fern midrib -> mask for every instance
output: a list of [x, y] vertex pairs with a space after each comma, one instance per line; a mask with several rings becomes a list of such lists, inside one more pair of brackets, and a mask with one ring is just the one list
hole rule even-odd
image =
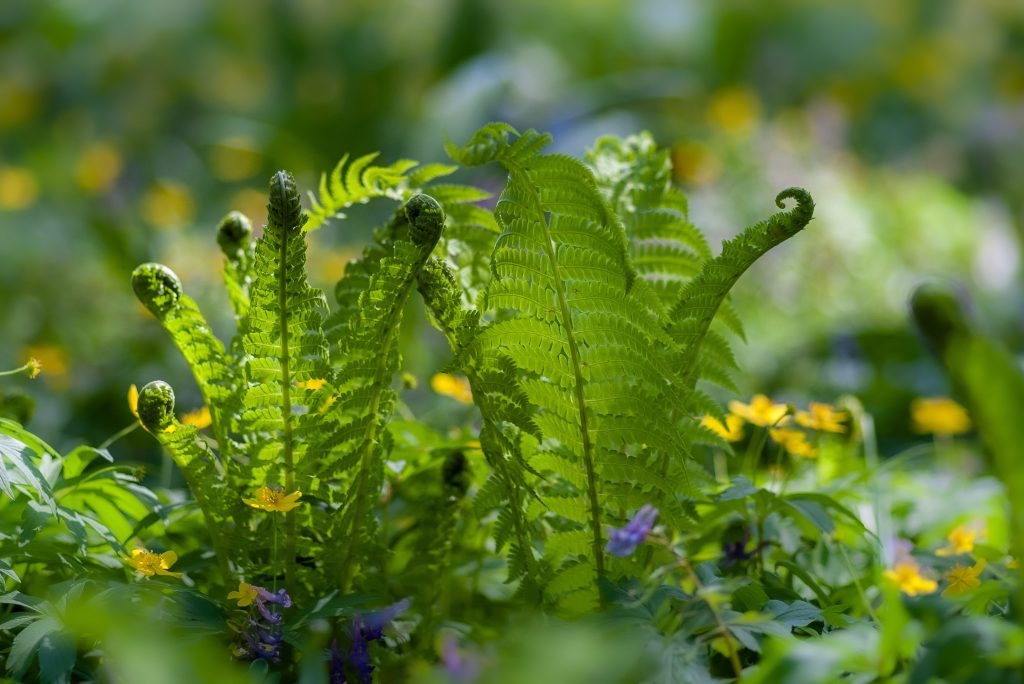
[[[290, 365], [288, 292], [287, 288], [289, 227], [282, 225], [278, 268], [278, 310], [281, 328], [280, 344], [281, 354], [282, 408], [282, 430], [285, 479], [285, 493], [295, 492], [291, 401], [290, 392]], [[295, 552], [295, 509], [286, 512], [285, 583], [289, 590], [293, 590], [292, 579]], [[282, 196], [287, 196], [287, 188], [282, 176], [277, 175], [277, 182], [281, 184], [280, 192]]]
[[[545, 236], [544, 250], [552, 266], [554, 286], [564, 324], [567, 343], [569, 347], [574, 380], [574, 390], [579, 416], [583, 457], [588, 483], [588, 497], [591, 515], [592, 549], [598, 580], [604, 578], [604, 564], [601, 525], [600, 503], [598, 498], [596, 472], [594, 464], [593, 447], [590, 440], [588, 420], [586, 413], [586, 398], [579, 351], [577, 344], [570, 310], [564, 288], [564, 281], [561, 275], [547, 218], [540, 209], [543, 205], [532, 179], [529, 186], [534, 205], [539, 213]], [[507, 162], [512, 167], [531, 178], [529, 172], [517, 165]]]
[[351, 525], [352, 534], [349, 540], [349, 548], [342, 568], [340, 588], [343, 594], [348, 592], [355, 574], [357, 553], [361, 538], [358, 532], [361, 520], [366, 513], [366, 488], [368, 484], [368, 472], [380, 421], [376, 419], [382, 396], [390, 387], [387, 363], [398, 328], [397, 320], [401, 315], [408, 297], [412, 282], [416, 278], [417, 267], [413, 266], [408, 272], [400, 288], [401, 295], [396, 299], [385, 319], [386, 330], [373, 377], [373, 392], [370, 402], [368, 415], [373, 417], [369, 422], [368, 431], [363, 441], [359, 458], [359, 470], [356, 494], [356, 506]]

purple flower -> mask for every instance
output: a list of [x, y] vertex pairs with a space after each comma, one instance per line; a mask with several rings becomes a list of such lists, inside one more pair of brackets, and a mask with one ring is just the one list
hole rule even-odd
[[245, 660], [263, 660], [276, 663], [280, 658], [280, 652], [283, 641], [283, 633], [281, 627], [284, 618], [278, 611], [279, 607], [283, 609], [292, 606], [292, 600], [285, 590], [281, 589], [276, 592], [271, 592], [262, 587], [251, 585], [256, 592], [256, 598], [250, 606], [245, 625], [239, 631], [239, 641], [235, 651], [236, 655]]
[[330, 664], [330, 684], [348, 684], [346, 672], [356, 674], [359, 684], [371, 684], [374, 668], [369, 651], [369, 642], [382, 638], [384, 628], [396, 617], [407, 610], [411, 603], [409, 599], [403, 599], [388, 607], [366, 615], [356, 615], [349, 633], [348, 648], [346, 652], [341, 649], [336, 638], [332, 642], [329, 650]]
[[460, 684], [468, 684], [477, 680], [480, 672], [480, 660], [471, 654], [463, 654], [459, 649], [455, 638], [450, 636], [445, 639], [441, 658], [444, 669], [452, 679]]
[[632, 554], [638, 545], [642, 543], [651, 531], [658, 516], [658, 510], [649, 504], [645, 504], [623, 528], [608, 527], [608, 541], [604, 550], [613, 556], [626, 557]]

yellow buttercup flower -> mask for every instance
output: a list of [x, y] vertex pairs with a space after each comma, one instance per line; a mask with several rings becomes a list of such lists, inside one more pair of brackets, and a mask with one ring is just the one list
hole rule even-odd
[[180, 422], [186, 425], [190, 425], [200, 429], [206, 428], [212, 424], [212, 418], [208, 407], [204, 406], [196, 410], [182, 415]]
[[911, 407], [912, 421], [914, 431], [921, 434], [935, 434], [945, 436], [955, 435], [967, 432], [971, 429], [972, 424], [965, 408], [951, 399], [943, 397], [921, 398], [913, 400]]
[[911, 561], [900, 561], [893, 568], [884, 572], [884, 577], [894, 583], [904, 593], [911, 596], [935, 592], [938, 587], [936, 582], [922, 576], [919, 567]]
[[701, 421], [701, 425], [718, 435], [727, 441], [732, 442], [738, 442], [743, 438], [744, 430], [743, 431], [744, 421], [739, 415], [728, 414], [724, 425], [717, 419], [711, 416], [705, 416]]
[[763, 427], [773, 427], [783, 424], [789, 410], [788, 406], [784, 404], [776, 404], [769, 398], [761, 393], [753, 397], [749, 405], [736, 401], [730, 402], [729, 407], [731, 413], [740, 417], [752, 424]]
[[174, 565], [177, 560], [176, 552], [170, 551], [158, 554], [143, 548], [136, 548], [131, 551], [131, 557], [122, 557], [124, 561], [134, 569], [138, 574], [148, 577], [155, 575], [160, 575], [176, 577], [181, 577], [182, 573], [168, 571], [170, 567]]
[[29, 377], [33, 379], [37, 377], [41, 373], [43, 368], [42, 364], [37, 358], [31, 357], [27, 363], [29, 367]]
[[135, 384], [131, 384], [128, 390], [127, 399], [131, 413], [139, 420], [138, 405], [139, 393]]
[[945, 547], [936, 550], [936, 555], [943, 556], [950, 556], [968, 554], [973, 551], [975, 541], [979, 535], [978, 532], [970, 530], [963, 526], [957, 526], [947, 537], [949, 544]]
[[315, 391], [321, 389], [326, 384], [326, 380], [322, 378], [313, 378], [308, 380], [297, 382], [296, 385], [301, 388]]
[[282, 487], [264, 485], [258, 489], [254, 499], [242, 499], [245, 504], [269, 512], [287, 512], [299, 506], [298, 500], [301, 496], [301, 491], [296, 491], [286, 495]]
[[431, 380], [431, 387], [437, 393], [454, 399], [462, 403], [468, 404], [472, 403], [472, 394], [469, 382], [466, 378], [458, 377], [444, 373], [438, 373], [433, 376]]
[[946, 574], [947, 587], [942, 593], [943, 596], [953, 596], [962, 594], [980, 586], [981, 581], [979, 576], [986, 566], [986, 561], [983, 559], [976, 562], [974, 566], [969, 568], [958, 564]]
[[774, 441], [782, 446], [786, 451], [792, 455], [810, 459], [818, 458], [818, 450], [808, 441], [806, 433], [799, 430], [789, 429], [770, 429], [770, 435]]
[[799, 411], [796, 415], [796, 422], [803, 427], [814, 430], [838, 433], [846, 433], [846, 427], [844, 423], [848, 416], [843, 412], [838, 411], [830, 404], [811, 402], [807, 412]]
[[230, 592], [226, 597], [230, 600], [236, 600], [239, 607], [245, 607], [251, 605], [258, 595], [254, 586], [240, 581], [238, 590]]

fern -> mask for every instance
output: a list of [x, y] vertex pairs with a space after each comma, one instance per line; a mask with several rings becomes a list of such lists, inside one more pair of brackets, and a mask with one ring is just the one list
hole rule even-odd
[[[339, 352], [342, 361], [331, 415], [338, 423], [324, 447], [333, 450], [340, 448], [347, 453], [340, 466], [355, 469], [355, 477], [346, 494], [347, 510], [332, 530], [332, 538], [343, 540], [347, 547], [340, 560], [339, 583], [343, 591], [349, 588], [367, 547], [366, 538], [372, 526], [370, 516], [370, 498], [380, 487], [383, 475], [383, 449], [384, 427], [393, 410], [396, 398], [390, 382], [400, 367], [397, 332], [409, 293], [415, 285], [418, 272], [428, 258], [443, 230], [444, 214], [438, 203], [426, 195], [416, 195], [406, 205], [404, 211], [408, 240], [397, 239], [392, 243], [389, 256], [383, 258], [359, 299], [356, 314], [351, 318]], [[318, 476], [325, 477], [323, 469], [329, 462], [322, 465]]]
[[673, 346], [658, 321], [635, 293], [636, 274], [629, 262], [622, 225], [605, 202], [590, 169], [566, 156], [538, 154], [550, 139], [531, 130], [520, 136], [507, 125], [493, 124], [479, 131], [464, 148], [449, 147], [449, 155], [468, 166], [498, 160], [509, 172], [509, 181], [494, 212], [503, 230], [492, 255], [493, 278], [486, 292], [487, 308], [502, 316], [487, 325], [474, 342], [474, 352], [489, 366], [508, 356], [521, 371], [520, 385], [537, 409], [534, 419], [544, 438], [533, 465], [558, 479], [559, 484], [546, 487], [544, 504], [555, 516], [544, 554], [557, 573], [548, 588], [566, 612], [585, 612], [598, 601], [597, 583], [605, 575], [604, 524], [645, 499], [654, 498], [672, 519], [682, 511], [676, 491], [693, 491], [684, 462], [663, 481], [648, 476], [647, 462], [654, 453], [686, 454], [664, 410], [684, 400], [674, 391], [675, 375], [665, 362], [664, 351]]
[[226, 288], [237, 321], [245, 317], [249, 307], [249, 289], [251, 284], [255, 245], [251, 238], [252, 229], [249, 219], [239, 212], [233, 211], [223, 218], [218, 228], [217, 241], [226, 258], [223, 273]]
[[190, 367], [210, 413], [213, 430], [222, 449], [226, 448], [231, 412], [233, 408], [238, 379], [228, 363], [223, 344], [214, 335], [194, 300], [183, 293], [182, 285], [176, 274], [165, 266], [154, 263], [140, 265], [132, 274], [131, 285], [138, 299], [162, 323]]

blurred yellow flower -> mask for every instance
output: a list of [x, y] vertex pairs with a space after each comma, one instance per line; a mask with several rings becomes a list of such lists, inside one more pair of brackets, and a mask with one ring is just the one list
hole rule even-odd
[[321, 389], [326, 384], [326, 380], [322, 378], [312, 378], [305, 381], [300, 381], [296, 383], [297, 387], [313, 391]]
[[138, 390], [135, 384], [131, 384], [128, 390], [127, 397], [128, 405], [132, 414], [138, 419], [140, 418], [138, 411], [138, 403], [139, 395]]
[[27, 363], [29, 367], [29, 377], [32, 379], [36, 378], [42, 371], [43, 367], [42, 363], [34, 357], [30, 357]]
[[949, 544], [945, 547], [936, 550], [936, 555], [941, 556], [949, 556], [967, 554], [973, 552], [975, 540], [979, 536], [978, 532], [970, 530], [963, 526], [957, 526], [947, 537]]
[[258, 489], [254, 499], [243, 499], [243, 502], [252, 507], [269, 512], [287, 512], [299, 506], [298, 500], [301, 496], [301, 491], [296, 491], [286, 495], [282, 487], [264, 485]]
[[807, 412], [799, 411], [796, 415], [796, 421], [799, 425], [814, 430], [838, 433], [845, 433], [846, 429], [844, 423], [847, 418], [847, 414], [837, 410], [830, 404], [811, 402]]
[[731, 413], [740, 417], [753, 425], [764, 427], [772, 427], [785, 424], [785, 419], [789, 410], [788, 406], [784, 404], [776, 404], [769, 398], [761, 393], [752, 398], [750, 405], [737, 401], [731, 401], [728, 406]]
[[180, 422], [186, 425], [190, 425], [200, 429], [206, 428], [212, 424], [212, 418], [208, 407], [204, 406], [200, 408], [182, 415]]
[[122, 158], [117, 149], [108, 143], [99, 142], [91, 145], [84, 150], [77, 162], [75, 168], [75, 180], [79, 187], [88, 192], [97, 193], [105, 192], [111, 188], [121, 173], [123, 166]]
[[743, 135], [749, 134], [754, 128], [761, 115], [761, 103], [757, 95], [748, 88], [740, 87], [729, 87], [721, 90], [712, 95], [707, 111], [707, 117], [710, 125], [727, 133]]
[[131, 556], [121, 558], [138, 573], [146, 577], [150, 577], [154, 575], [162, 575], [176, 577], [181, 577], [183, 573], [170, 572], [169, 568], [177, 561], [177, 554], [172, 551], [167, 551], [161, 554], [157, 554], [142, 548], [136, 548], [131, 551]]
[[806, 433], [799, 430], [789, 429], [770, 429], [770, 437], [792, 455], [810, 459], [818, 458], [818, 450], [808, 441]]
[[744, 430], [743, 431], [744, 421], [742, 417], [732, 414], [728, 414], [724, 425], [717, 419], [711, 416], [705, 416], [701, 421], [701, 425], [729, 442], [738, 442], [743, 438]]
[[431, 380], [431, 387], [437, 393], [454, 399], [462, 403], [468, 404], [472, 403], [472, 394], [469, 382], [466, 378], [459, 377], [444, 373], [438, 373], [433, 376]]
[[945, 576], [948, 586], [942, 593], [943, 596], [953, 596], [962, 594], [972, 589], [979, 587], [981, 583], [980, 575], [986, 566], [986, 560], [977, 560], [974, 566], [969, 568], [959, 565], [954, 566]]
[[900, 561], [893, 568], [884, 572], [884, 577], [894, 583], [904, 593], [911, 596], [935, 592], [938, 587], [936, 582], [922, 576], [919, 567], [911, 561]]
[[160, 180], [146, 191], [142, 199], [141, 214], [146, 221], [159, 228], [176, 228], [186, 225], [192, 220], [194, 213], [194, 203], [192, 197], [187, 188], [180, 184], [169, 180]]
[[722, 173], [722, 164], [721, 160], [714, 150], [705, 143], [694, 141], [688, 141], [676, 145], [672, 150], [672, 158], [673, 172], [677, 180], [684, 183], [701, 184], [713, 183]]
[[68, 374], [69, 367], [67, 353], [62, 347], [54, 344], [42, 343], [28, 346], [23, 351], [22, 355], [26, 362], [30, 364], [34, 360], [41, 370], [46, 369], [46, 378], [53, 384], [60, 387], [66, 386], [70, 378]]
[[254, 586], [240, 581], [238, 590], [228, 593], [227, 598], [230, 600], [236, 600], [239, 607], [245, 607], [251, 605], [258, 595]]
[[914, 431], [922, 434], [953, 435], [968, 432], [973, 426], [965, 408], [951, 399], [942, 397], [916, 399], [912, 402], [911, 411]]
[[18, 211], [30, 207], [37, 199], [39, 192], [38, 182], [32, 172], [24, 168], [9, 166], [0, 166], [0, 210]]

